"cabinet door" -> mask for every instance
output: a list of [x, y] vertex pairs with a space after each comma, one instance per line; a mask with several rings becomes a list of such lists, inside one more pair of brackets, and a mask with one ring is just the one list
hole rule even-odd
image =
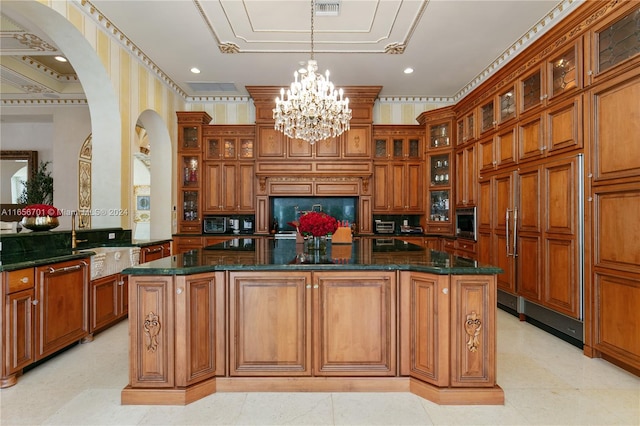
[[203, 204], [203, 209], [205, 213], [219, 212], [223, 210], [223, 194], [221, 190], [223, 183], [223, 165], [219, 162], [206, 162], [204, 168], [205, 181], [203, 191], [204, 195]]
[[255, 168], [253, 163], [238, 163], [238, 173], [236, 185], [237, 200], [238, 204], [237, 209], [240, 212], [255, 212]]
[[88, 308], [89, 270], [88, 264], [82, 260], [75, 260], [40, 267], [36, 268], [36, 293], [38, 301], [35, 318], [36, 324], [36, 358], [40, 359], [55, 352], [60, 349], [87, 336], [89, 331], [89, 326], [88, 322], [89, 314]]
[[390, 164], [386, 163], [374, 163], [373, 168], [373, 210], [376, 212], [384, 212], [389, 210], [390, 206], [390, 187], [392, 186], [390, 183]]
[[6, 350], [6, 362], [4, 367], [6, 367], [6, 376], [10, 375], [20, 370], [24, 367], [30, 364], [35, 360], [34, 351], [33, 328], [33, 309], [37, 302], [34, 299], [34, 290], [30, 289], [13, 293], [6, 296], [7, 319], [7, 323], [5, 327], [5, 339], [4, 343]]
[[449, 313], [448, 276], [440, 276], [410, 272], [400, 272], [400, 329], [402, 342], [408, 342], [408, 345], [401, 347], [401, 375], [407, 375], [435, 385], [443, 387], [449, 385]]
[[222, 163], [222, 180], [220, 190], [222, 197], [222, 210], [226, 212], [233, 212], [238, 210], [238, 198], [240, 194], [237, 193], [236, 183], [238, 179], [238, 166], [235, 164]]
[[229, 329], [234, 337], [230, 339], [229, 356], [229, 375], [234, 376], [311, 376], [311, 272], [291, 272], [285, 275], [278, 272], [230, 272], [229, 277]]
[[90, 333], [112, 323], [118, 318], [121, 307], [119, 300], [120, 291], [119, 286], [120, 280], [120, 274], [116, 274], [96, 279], [91, 281], [91, 288], [90, 292], [91, 302], [91, 310]]
[[405, 178], [405, 163], [392, 163], [390, 166], [391, 175], [390, 184], [387, 189], [389, 198], [391, 202], [391, 210], [397, 212], [403, 212], [406, 207], [406, 202], [407, 182]]
[[405, 187], [406, 200], [405, 203], [405, 210], [418, 213], [424, 212], [423, 194], [424, 192], [424, 183], [423, 163], [408, 163], [406, 166], [406, 179], [407, 183]]
[[223, 276], [210, 273], [206, 274], [176, 277], [175, 314], [175, 324], [176, 330], [175, 345], [176, 386], [187, 386], [214, 376], [216, 372], [217, 362], [217, 347], [218, 329], [217, 325], [219, 316], [218, 310], [219, 306], [217, 287], [223, 285], [217, 281]]
[[129, 283], [130, 288], [129, 297], [129, 302], [132, 307], [129, 317], [130, 359], [129, 386], [137, 388], [169, 388], [174, 386], [175, 380], [174, 368], [175, 362], [175, 324], [174, 320], [175, 310], [174, 296], [176, 292], [172, 276], [147, 276], [131, 275]]
[[499, 132], [495, 137], [496, 145], [495, 149], [497, 168], [505, 167], [516, 163], [517, 157], [517, 135], [515, 126]]
[[369, 273], [366, 279], [359, 272], [314, 272], [313, 280], [314, 352], [314, 374], [321, 376], [396, 376], [396, 285], [394, 272]]
[[279, 131], [274, 129], [273, 126], [258, 126], [257, 133], [258, 140], [256, 145], [257, 149], [258, 158], [269, 159], [273, 159], [284, 158], [285, 154], [284, 143], [285, 145], [285, 136]]
[[342, 135], [343, 145], [343, 156], [346, 158], [355, 158], [366, 159], [371, 158], [371, 145], [370, 141], [371, 137], [371, 125], [352, 125], [351, 128]]
[[512, 256], [513, 250], [513, 226], [514, 188], [514, 172], [507, 172], [493, 178], [493, 200], [492, 217], [493, 228], [492, 257], [495, 265], [503, 269], [502, 273], [498, 274], [498, 288], [506, 291], [515, 294], [515, 267]]
[[450, 284], [451, 310], [451, 367], [451, 387], [492, 387], [496, 385], [496, 297], [495, 276], [470, 276], [452, 275]]

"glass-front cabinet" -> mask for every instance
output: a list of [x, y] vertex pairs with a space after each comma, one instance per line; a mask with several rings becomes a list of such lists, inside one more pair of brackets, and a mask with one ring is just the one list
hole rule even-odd
[[445, 122], [445, 123], [435, 124], [430, 126], [429, 135], [429, 146], [431, 149], [451, 147], [451, 122]]
[[450, 224], [450, 189], [445, 190], [430, 190], [429, 196], [430, 206], [429, 219], [431, 222], [441, 222], [444, 226], [448, 221]]
[[429, 162], [430, 168], [430, 186], [450, 186], [450, 154], [446, 153], [448, 154], [434, 155], [430, 156]]
[[185, 125], [180, 127], [179, 138], [180, 147], [183, 151], [187, 150], [200, 151], [200, 126], [189, 126]]
[[201, 216], [199, 213], [199, 199], [201, 183], [201, 165], [200, 156], [194, 155], [179, 155], [181, 173], [179, 193], [180, 198], [179, 225], [179, 232], [200, 232], [201, 224]]

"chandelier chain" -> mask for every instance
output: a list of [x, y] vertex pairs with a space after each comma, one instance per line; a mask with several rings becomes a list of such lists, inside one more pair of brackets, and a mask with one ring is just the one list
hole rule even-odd
[[276, 98], [273, 111], [274, 125], [275, 129], [281, 131], [288, 137], [307, 141], [311, 144], [332, 137], [337, 137], [350, 128], [350, 120], [352, 116], [348, 98], [343, 98], [343, 89], [336, 90], [329, 78], [329, 70], [323, 75], [317, 73], [317, 63], [314, 58], [315, 0], [311, 0], [311, 50], [306, 69], [294, 72], [294, 81], [286, 91], [286, 98], [284, 87], [280, 92], [280, 96]]

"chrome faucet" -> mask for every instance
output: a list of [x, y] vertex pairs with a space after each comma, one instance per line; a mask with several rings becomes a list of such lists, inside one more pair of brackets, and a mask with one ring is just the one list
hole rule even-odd
[[89, 240], [79, 240], [77, 239], [76, 230], [76, 221], [77, 211], [73, 211], [72, 214], [72, 228], [71, 237], [72, 239], [71, 244], [71, 248], [74, 249], [77, 247], [77, 243], [80, 242], [85, 242]]

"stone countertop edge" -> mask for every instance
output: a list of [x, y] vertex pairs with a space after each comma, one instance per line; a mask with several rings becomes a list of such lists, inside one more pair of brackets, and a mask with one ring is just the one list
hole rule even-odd
[[30, 268], [56, 263], [85, 258], [88, 258], [95, 253], [90, 252], [90, 249], [84, 249], [81, 251], [71, 252], [66, 254], [54, 255], [50, 257], [21, 262], [16, 262], [0, 265], [0, 272], [17, 270], [21, 269]]

